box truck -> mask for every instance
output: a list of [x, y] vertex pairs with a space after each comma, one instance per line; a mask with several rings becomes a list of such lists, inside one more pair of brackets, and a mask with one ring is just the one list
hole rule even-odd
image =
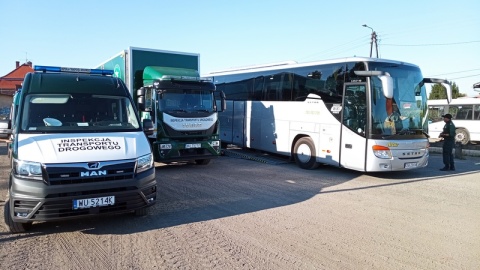
[[[225, 110], [225, 98], [223, 94], [215, 95], [215, 86], [211, 80], [199, 77], [199, 54], [158, 50], [130, 47], [97, 66], [98, 69], [109, 69], [114, 70], [114, 76], [124, 80], [133, 97], [140, 112], [142, 119], [151, 119], [153, 123], [153, 134], [147, 137], [152, 147], [153, 155], [156, 162], [168, 163], [178, 161], [195, 161], [196, 164], [205, 165], [209, 163], [211, 159], [219, 156], [221, 152], [219, 134], [219, 127], [218, 112]], [[218, 103], [215, 96], [219, 97]]]

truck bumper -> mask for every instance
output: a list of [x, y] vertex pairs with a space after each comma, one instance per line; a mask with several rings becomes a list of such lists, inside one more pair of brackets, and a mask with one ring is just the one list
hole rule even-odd
[[156, 162], [188, 161], [193, 160], [210, 159], [218, 157], [221, 154], [220, 143], [219, 139], [214, 141], [204, 141], [200, 142], [196, 141], [188, 142], [153, 142], [154, 158]]

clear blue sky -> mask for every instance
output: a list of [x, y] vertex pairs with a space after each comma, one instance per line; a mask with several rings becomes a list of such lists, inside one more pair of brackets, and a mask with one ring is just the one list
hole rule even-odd
[[201, 57], [201, 73], [230, 68], [290, 60], [305, 62], [351, 56], [369, 56], [371, 30], [361, 26], [366, 23], [378, 33], [380, 57], [414, 63], [422, 68], [424, 76], [433, 76], [455, 81], [461, 92], [472, 96], [479, 94], [473, 91], [472, 85], [480, 81], [480, 0], [440, 1], [436, 0], [372, 1], [345, 0], [341, 1], [315, 1], [299, 0], [291, 1], [247, 0], [243, 1], [211, 0], [132, 1], [88, 0], [76, 1], [54, 0], [48, 1], [0, 0], [0, 77], [14, 69], [16, 60], [22, 63], [27, 59], [38, 65], [53, 65], [73, 67], [93, 67], [130, 46], [164, 50], [198, 53]]

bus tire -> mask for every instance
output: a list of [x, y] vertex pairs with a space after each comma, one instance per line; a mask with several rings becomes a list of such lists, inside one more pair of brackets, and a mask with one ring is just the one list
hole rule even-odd
[[294, 150], [294, 159], [296, 163], [300, 168], [305, 169], [309, 169], [309, 170], [318, 168], [319, 164], [316, 160], [316, 150], [313, 141], [308, 137], [302, 137], [295, 143]]
[[195, 160], [195, 163], [198, 165], [206, 165], [210, 163], [210, 159], [197, 159], [199, 160]]
[[470, 139], [469, 133], [468, 130], [467, 130], [463, 128], [460, 128], [456, 129], [455, 141], [461, 143], [462, 145], [466, 145], [469, 143]]
[[11, 216], [10, 209], [10, 202], [8, 199], [5, 203], [4, 208], [4, 220], [10, 233], [23, 233], [31, 229], [32, 225], [32, 222], [26, 223], [14, 222]]

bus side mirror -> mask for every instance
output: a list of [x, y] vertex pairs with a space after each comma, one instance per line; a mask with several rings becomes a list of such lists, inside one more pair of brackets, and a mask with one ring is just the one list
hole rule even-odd
[[153, 122], [151, 119], [143, 119], [142, 124], [144, 133], [148, 136], [151, 135], [153, 135], [154, 131], [154, 127]]
[[452, 99], [452, 90], [450, 82], [446, 81], [448, 80], [433, 78], [424, 78], [423, 81], [423, 83], [436, 83], [440, 84], [445, 87], [446, 90], [447, 102], [449, 105]]
[[390, 99], [393, 98], [393, 80], [389, 73], [381, 71], [354, 71], [354, 73], [358, 76], [363, 76], [368, 77], [377, 76], [381, 81], [382, 85], [383, 93], [385, 97]]
[[385, 98], [393, 98], [393, 78], [387, 75], [381, 75], [379, 76], [378, 76], [382, 83], [383, 95], [384, 93]]

